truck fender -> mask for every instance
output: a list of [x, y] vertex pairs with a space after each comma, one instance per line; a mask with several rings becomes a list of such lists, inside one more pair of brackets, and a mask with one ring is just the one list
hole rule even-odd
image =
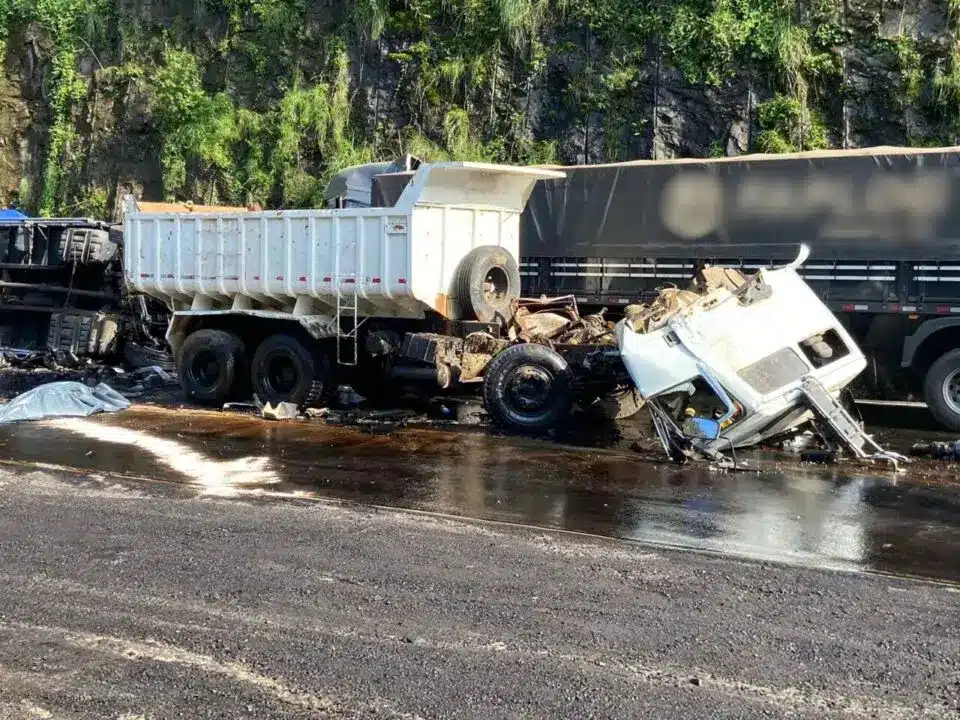
[[922, 323], [915, 333], [906, 337], [903, 344], [901, 367], [908, 368], [912, 366], [917, 352], [923, 343], [934, 334], [944, 329], [952, 327], [960, 327], [960, 317], [945, 317], [926, 321]]
[[315, 341], [338, 336], [338, 325], [336, 319], [329, 315], [294, 315], [286, 311], [252, 310], [182, 310], [174, 313], [169, 325], [166, 338], [175, 356], [186, 335], [189, 323], [196, 318], [233, 316], [238, 317], [253, 317], [278, 323], [283, 322], [299, 324]]

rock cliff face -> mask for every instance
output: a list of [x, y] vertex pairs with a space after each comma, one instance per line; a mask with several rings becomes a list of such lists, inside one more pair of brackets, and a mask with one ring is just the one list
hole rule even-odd
[[960, 125], [960, 67], [955, 29], [960, 0], [362, 0], [350, 3], [310, 0], [0, 0], [0, 34], [5, 72], [0, 81], [0, 206], [13, 203], [50, 214], [115, 216], [120, 194], [283, 206], [315, 205], [326, 178], [343, 166], [406, 152], [427, 156], [519, 162], [585, 163], [838, 147], [954, 144]]

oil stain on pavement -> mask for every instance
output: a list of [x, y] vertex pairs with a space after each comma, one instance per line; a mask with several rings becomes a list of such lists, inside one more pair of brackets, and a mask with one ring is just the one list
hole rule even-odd
[[628, 453], [564, 447], [548, 443], [449, 430], [411, 429], [376, 434], [312, 423], [270, 423], [255, 417], [187, 411], [175, 412], [136, 408], [124, 413], [87, 419], [68, 419], [0, 428], [0, 461], [194, 485], [204, 493], [221, 496], [261, 493], [381, 505], [606, 536], [752, 559], [843, 570], [861, 570], [960, 582], [960, 493], [953, 489], [893, 482], [890, 475], [854, 474], [844, 467], [772, 469], [723, 474], [704, 467], [681, 467], [642, 461]]

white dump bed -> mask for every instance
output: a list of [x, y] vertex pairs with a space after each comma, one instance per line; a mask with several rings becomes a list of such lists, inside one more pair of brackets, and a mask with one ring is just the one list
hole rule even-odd
[[133, 197], [124, 200], [125, 273], [130, 289], [162, 299], [174, 310], [247, 310], [261, 308], [305, 314], [322, 314], [337, 306], [337, 294], [355, 296], [360, 316], [421, 318], [428, 309], [454, 319], [460, 317], [451, 286], [458, 263], [473, 248], [482, 245], [499, 245], [518, 258], [520, 216], [537, 179], [563, 177], [557, 171], [476, 163], [444, 163], [421, 166], [394, 207], [246, 212], [237, 208], [203, 208], [198, 212], [182, 211], [143, 212]]

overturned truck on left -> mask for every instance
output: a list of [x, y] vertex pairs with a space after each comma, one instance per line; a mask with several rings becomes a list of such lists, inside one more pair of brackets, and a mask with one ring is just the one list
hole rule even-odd
[[17, 353], [49, 353], [60, 359], [107, 359], [124, 354], [137, 366], [169, 364], [169, 356], [160, 327], [165, 329], [166, 312], [164, 307], [145, 298], [130, 297], [125, 291], [122, 268], [123, 228], [87, 218], [31, 218], [15, 210], [2, 210], [0, 218], [0, 348]]

